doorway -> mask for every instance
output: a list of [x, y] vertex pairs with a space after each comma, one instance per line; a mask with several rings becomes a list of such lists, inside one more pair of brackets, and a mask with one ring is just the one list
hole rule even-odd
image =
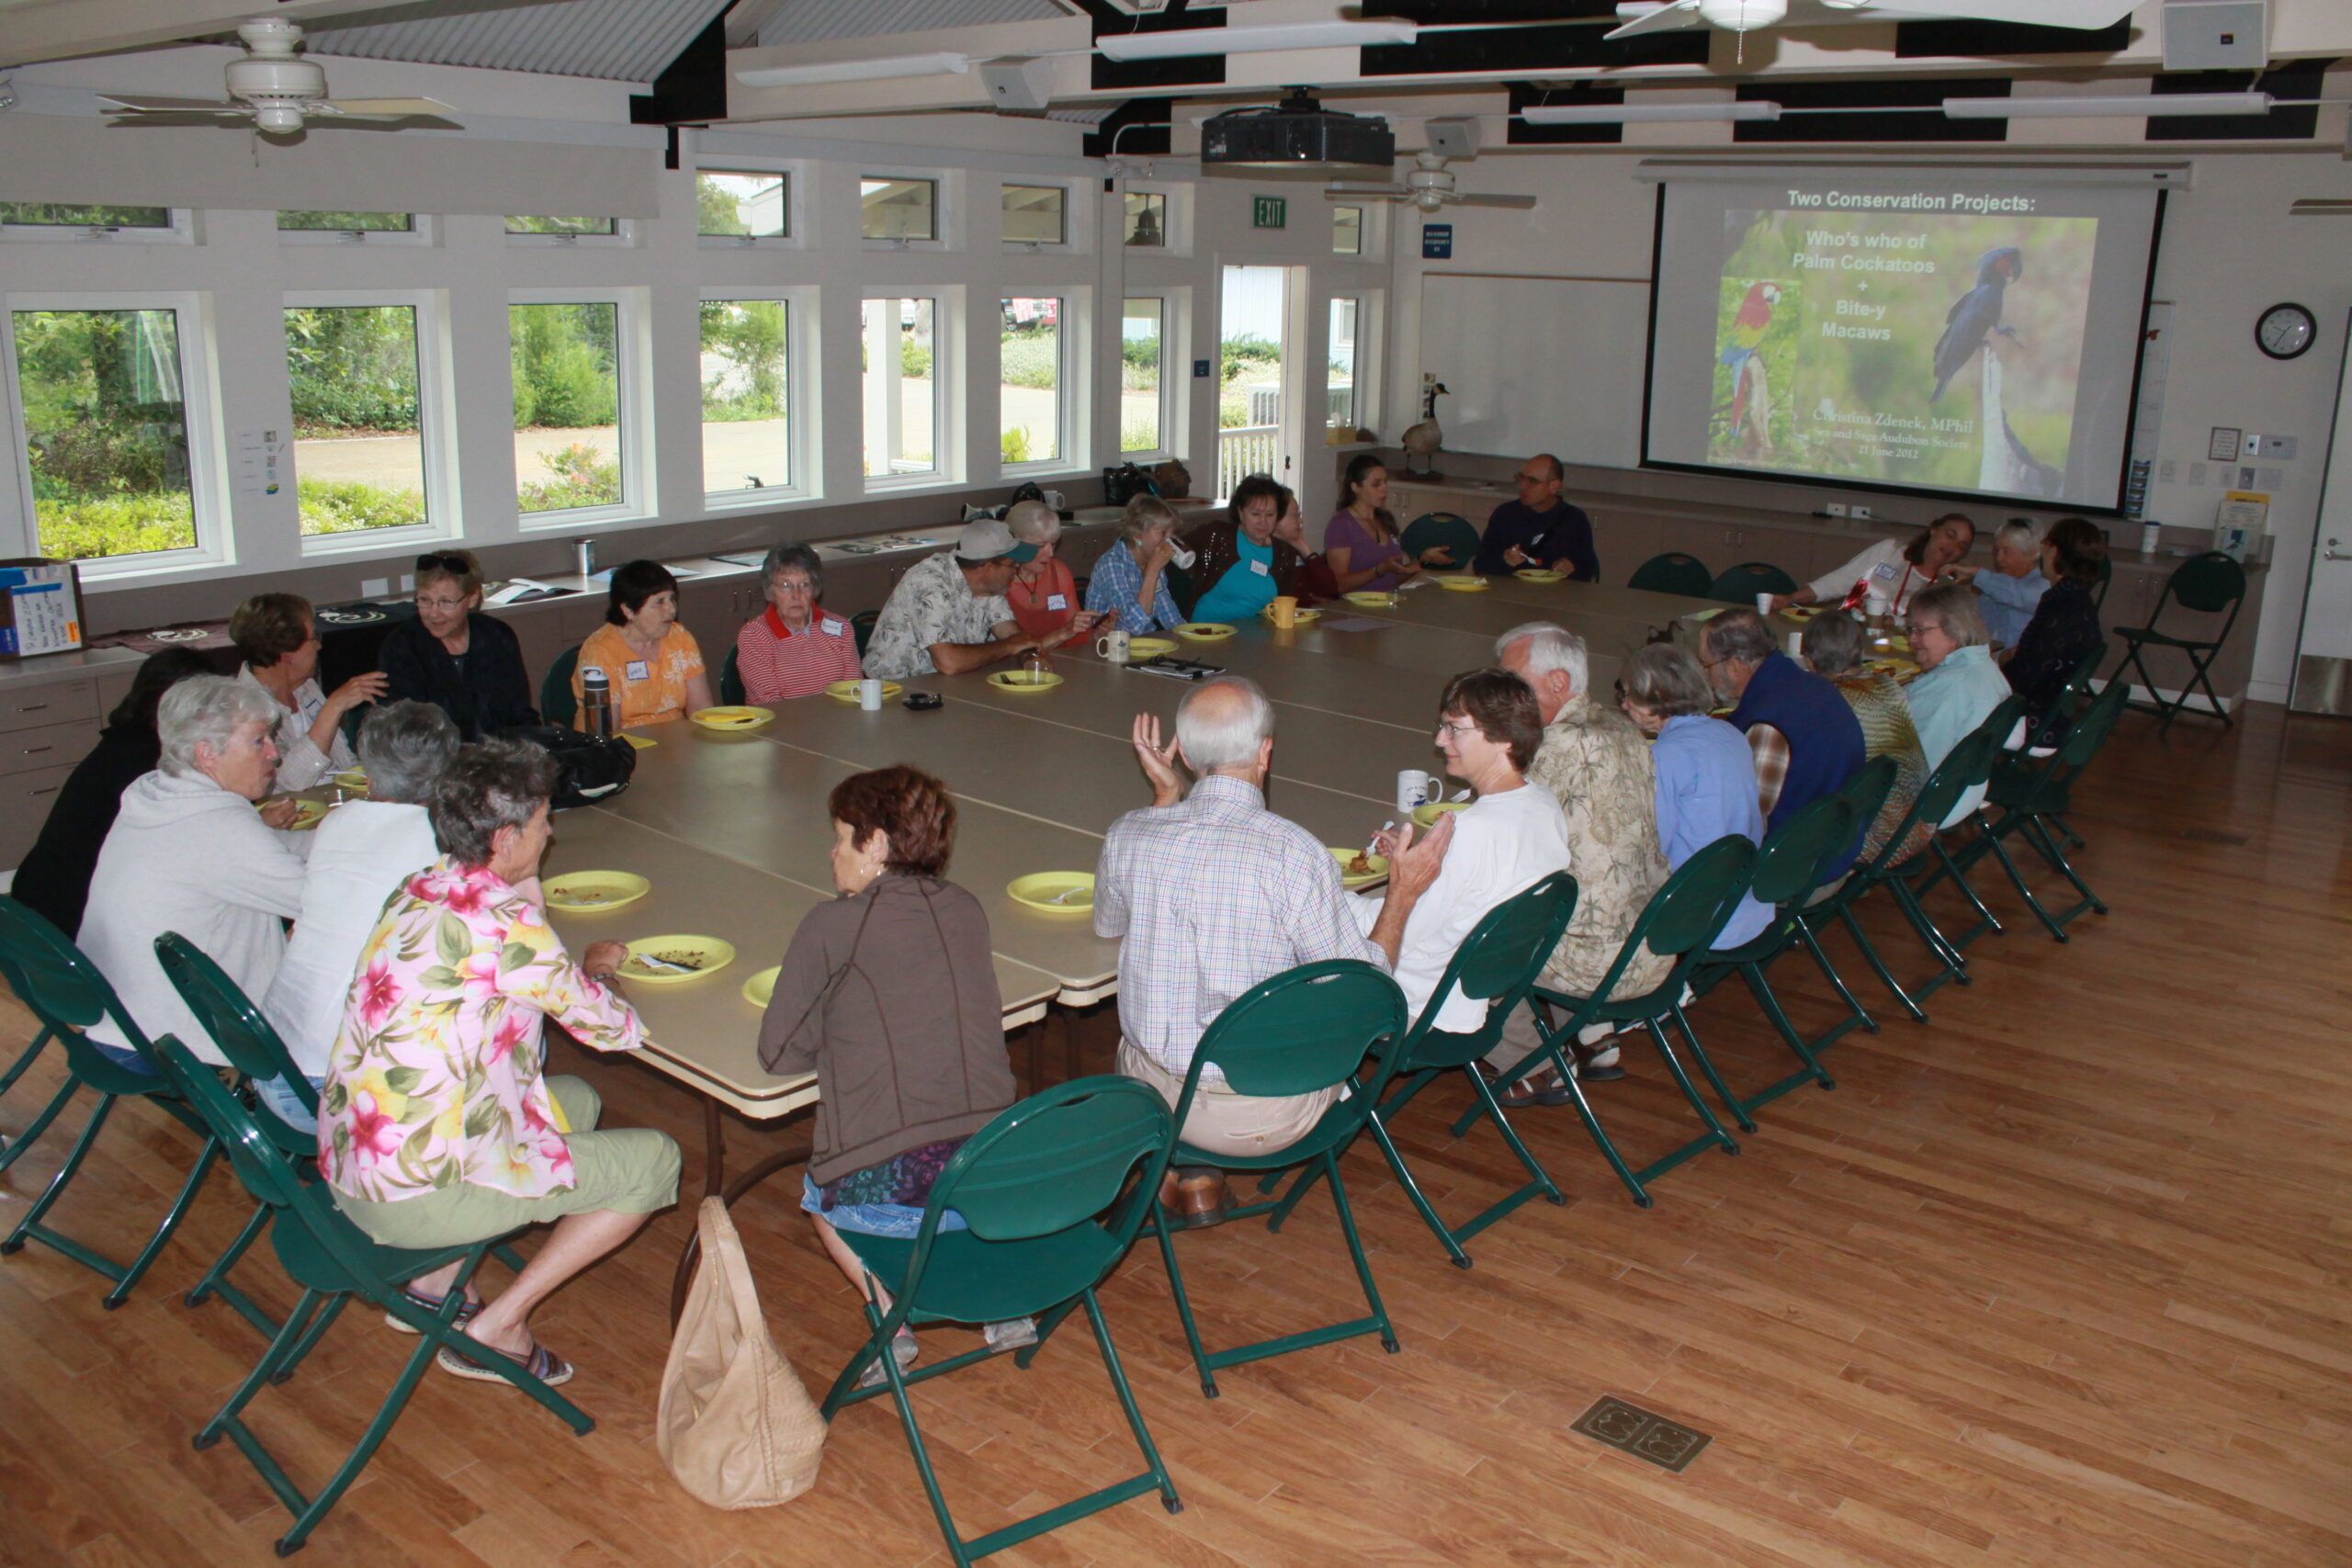
[[1295, 269], [1269, 265], [1226, 265], [1221, 272], [1217, 398], [1217, 468], [1215, 496], [1225, 499], [1244, 476], [1261, 472], [1295, 487], [1298, 391], [1291, 369], [1297, 335], [1292, 306], [1304, 294], [1303, 280], [1291, 276]]

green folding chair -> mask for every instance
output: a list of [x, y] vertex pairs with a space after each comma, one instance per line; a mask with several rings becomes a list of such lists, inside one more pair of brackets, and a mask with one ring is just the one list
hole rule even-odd
[[[1181, 1130], [1206, 1066], [1216, 1066], [1234, 1093], [1283, 1098], [1347, 1085], [1351, 1093], [1333, 1103], [1309, 1133], [1284, 1149], [1254, 1157], [1206, 1153], [1179, 1141], [1173, 1163], [1263, 1174], [1306, 1165], [1319, 1168], [1329, 1187], [1341, 1231], [1369, 1309], [1368, 1315], [1211, 1353], [1204, 1348], [1182, 1276], [1171, 1233], [1156, 1201], [1150, 1213], [1176, 1305], [1205, 1396], [1217, 1398], [1216, 1370], [1375, 1332], [1390, 1354], [1399, 1348], [1358, 1235], [1339, 1168], [1339, 1158], [1386, 1093], [1408, 1027], [1403, 996], [1388, 974], [1358, 960], [1328, 960], [1300, 965], [1252, 987], [1223, 1010], [1204, 1034], [1191, 1063], [1175, 1114]], [[1270, 1229], [1283, 1217], [1281, 1201], [1271, 1200], [1229, 1208], [1229, 1220], [1270, 1215]], [[1377, 1055], [1376, 1064], [1360, 1073], [1366, 1057]]]
[[1706, 591], [1707, 596], [1714, 600], [1752, 606], [1758, 594], [1793, 595], [1799, 589], [1799, 583], [1781, 569], [1766, 562], [1746, 562], [1729, 569], [1714, 579]]
[[1991, 829], [1982, 806], [1988, 797], [1991, 777], [2009, 754], [2009, 742], [2020, 728], [2025, 699], [2014, 694], [1996, 705], [1981, 723], [1975, 737], [1984, 746], [1983, 777], [1963, 788], [1961, 798], [1980, 790], [1977, 806], [1958, 822], [1948, 821], [1959, 809], [1947, 813], [1946, 826], [1930, 838], [1928, 850], [1937, 863], [1926, 868], [1928, 874], [1911, 888], [1923, 906], [1926, 896], [1943, 881], [1950, 880], [1972, 908], [1976, 919], [1967, 930], [1946, 939], [1951, 948], [1962, 952], [1984, 933], [2004, 934], [2005, 929], [1967, 879], [1962, 858], [1947, 845], [1944, 835], [1961, 825], [1973, 826], [1978, 835], [1964, 850], [1990, 834]]
[[[1810, 802], [1759, 846], [1750, 880], [1750, 896], [1776, 909], [1772, 921], [1752, 940], [1733, 948], [1710, 947], [1702, 953], [1687, 983], [1702, 998], [1725, 978], [1736, 973], [1801, 1066], [1799, 1070], [1745, 1100], [1724, 1093], [1724, 1079], [1694, 1037], [1692, 1050], [1743, 1131], [1754, 1131], [1753, 1111], [1808, 1082], [1827, 1090], [1836, 1087], [1817, 1055], [1856, 1025], [1873, 1026], [1797, 914], [1851, 842], [1855, 829], [1854, 806], [1837, 794]], [[1815, 1040], [1808, 1041], [1796, 1030], [1767, 980], [1765, 971], [1774, 958], [1802, 943], [1848, 1003], [1848, 1017]]]
[[1663, 552], [1652, 558], [1634, 570], [1627, 586], [1634, 589], [1694, 597], [1708, 596], [1714, 578], [1698, 558], [1682, 552]]
[[[175, 1040], [166, 1036], [154, 1051], [168, 1077], [209, 1129], [249, 1193], [276, 1213], [270, 1236], [278, 1262], [302, 1293], [255, 1366], [192, 1439], [204, 1451], [228, 1436], [294, 1518], [275, 1547], [281, 1558], [296, 1551], [364, 1470], [441, 1348], [468, 1358], [528, 1394], [582, 1436], [594, 1428], [593, 1419], [520, 1364], [475, 1340], [455, 1325], [469, 1282], [495, 1239], [421, 1252], [376, 1245], [336, 1208], [322, 1185], [307, 1180], [225, 1085]], [[305, 1496], [244, 1420], [244, 1410], [264, 1386], [283, 1382], [298, 1368], [355, 1297], [384, 1312], [417, 1335], [416, 1345], [383, 1402], [350, 1452], [317, 1493]], [[438, 1311], [426, 1311], [405, 1294], [404, 1282], [455, 1262], [460, 1267]], [[230, 1025], [198, 1013], [209, 1032]]]
[[870, 609], [855, 613], [849, 618], [858, 654], [862, 660], [866, 650], [875, 628], [878, 621], [879, 611]]
[[[1182, 1506], [1125, 1380], [1096, 1292], [1128, 1251], [1155, 1200], [1174, 1144], [1175, 1119], [1157, 1091], [1132, 1078], [1105, 1074], [1059, 1084], [1011, 1107], [966, 1141], [938, 1177], [925, 1203], [923, 1224], [911, 1240], [839, 1233], [893, 1302], [887, 1314], [866, 1300], [868, 1338], [837, 1377], [821, 1408], [828, 1421], [843, 1406], [888, 1393], [898, 1410], [922, 1483], [954, 1562], [962, 1565], [1155, 1489], [1171, 1515]], [[1015, 1365], [1025, 1371], [1071, 1310], [1082, 1304], [1146, 1469], [1140, 1473], [968, 1540], [958, 1534], [910, 1405], [909, 1388], [997, 1354], [982, 1347], [916, 1371], [901, 1371], [889, 1348], [899, 1327], [1038, 1317], [1038, 1341], [1015, 1354]], [[862, 1390], [855, 1385], [865, 1367], [879, 1363], [885, 1382]], [[961, 1215], [968, 1229], [942, 1229], [950, 1211]]]
[[[24, 1151], [32, 1146], [62, 1107], [67, 1096], [62, 1093], [52, 1099], [26, 1128], [13, 1138], [0, 1138], [0, 1171], [5, 1171]], [[0, 1078], [0, 1096], [5, 1096], [58, 1036], [58, 1032], [36, 1013], [37, 1031], [21, 1054]], [[0, 950], [0, 979], [5, 979], [13, 994], [23, 999], [27, 993], [27, 985], [5, 952]]]
[[539, 700], [540, 716], [546, 724], [559, 728], [571, 728], [577, 713], [578, 702], [571, 691], [571, 684], [579, 659], [580, 646], [576, 645], [560, 653], [550, 666], [542, 682]]
[[[1477, 1065], [1499, 1042], [1504, 1021], [1523, 1003], [1572, 917], [1578, 891], [1572, 875], [1555, 872], [1489, 911], [1464, 940], [1399, 1049], [1390, 1090], [1367, 1119], [1367, 1129], [1408, 1196], [1456, 1267], [1467, 1269], [1473, 1262], [1462, 1245], [1538, 1194], [1557, 1206], [1566, 1199], [1510, 1126]], [[1429, 1084], [1450, 1072], [1461, 1073], [1532, 1179], [1456, 1229], [1446, 1224], [1408, 1169], [1386, 1126]], [[1488, 1003], [1484, 1023], [1467, 1033], [1440, 1031], [1435, 1017], [1458, 983], [1465, 997]], [[1300, 1170], [1269, 1224], [1275, 1230], [1306, 1191], [1322, 1179], [1319, 1165]], [[1269, 1190], [1280, 1179], [1279, 1171], [1264, 1178], [1260, 1190]]]
[[[18, 1254], [30, 1240], [40, 1242], [112, 1282], [102, 1303], [110, 1311], [125, 1302], [183, 1220], [221, 1146], [160, 1072], [140, 1072], [109, 1058], [85, 1036], [85, 1030], [110, 1017], [141, 1060], [153, 1064], [153, 1048], [98, 968], [41, 917], [12, 897], [0, 897], [0, 954], [6, 954], [12, 985], [42, 1025], [65, 1049], [70, 1077], [8, 1153], [11, 1158], [30, 1144], [85, 1087], [99, 1097], [91, 1117], [52, 1179], [0, 1245], [0, 1255]], [[130, 1264], [120, 1264], [45, 1224], [47, 1216], [70, 1186], [119, 1100], [145, 1099], [203, 1137], [202, 1146], [182, 1189], [157, 1228]]]
[[1473, 566], [1482, 542], [1478, 528], [1468, 518], [1450, 512], [1433, 512], [1417, 518], [1403, 530], [1398, 542], [1406, 554], [1418, 560], [1422, 551], [1441, 546], [1451, 549], [1451, 564], [1427, 567], [1429, 570], [1443, 573], [1467, 570]]
[[[1637, 1204], [1652, 1205], [1646, 1184], [1711, 1146], [1736, 1155], [1737, 1145], [1698, 1094], [1661, 1025], [1670, 1018], [1689, 1041], [1696, 1038], [1679, 999], [1699, 956], [1713, 942], [1747, 888], [1756, 846], [1744, 838], [1731, 834], [1698, 851], [1653, 895], [1592, 996], [1580, 998], [1547, 989], [1539, 982], [1530, 993], [1543, 1026], [1540, 1045], [1497, 1080], [1515, 1084], [1547, 1064], [1557, 1074], [1589, 1134]], [[1596, 1022], [1644, 1024], [1706, 1132], [1635, 1172], [1598, 1122], [1570, 1066], [1565, 1049], [1584, 1027]], [[1625, 970], [1643, 948], [1677, 959], [1659, 985], [1636, 998], [1611, 997]], [[1453, 1125], [1453, 1135], [1462, 1137], [1493, 1102], [1474, 1103]], [[1566, 1012], [1566, 1021], [1554, 1028], [1549, 1019], [1555, 1007]]]
[[718, 700], [722, 705], [743, 705], [748, 700], [740, 671], [738, 649], [730, 646], [722, 663], [718, 679]]
[[[2125, 664], [2138, 671], [2151, 696], [2150, 702], [2132, 702], [2132, 706], [2159, 714], [2161, 732], [2183, 711], [2200, 685], [2213, 710], [2228, 727], [2234, 723], [2210, 682], [2210, 671], [2235, 623], [2246, 594], [2246, 578], [2242, 565], [2222, 551], [2208, 551], [2183, 560], [2169, 576], [2146, 626], [2114, 628], [2126, 644]], [[2206, 614], [2227, 614], [2220, 631], [2210, 638], [2185, 637], [2155, 629], [2167, 602], [2176, 601], [2185, 609]], [[2174, 700], [2167, 703], [2144, 662], [2144, 652], [2150, 646], [2177, 649], [2187, 660], [2191, 672]]]
[[[2106, 742], [2129, 699], [2130, 685], [2120, 680], [2110, 682], [2070, 728], [2051, 757], [2019, 759], [1993, 775], [1987, 803], [2003, 807], [2003, 817], [1988, 822], [1961, 858], [1965, 864], [1987, 853], [1996, 857], [2013, 886], [2055, 941], [2068, 942], [2067, 924], [2086, 911], [2109, 912], [2065, 855], [2065, 842], [2081, 843], [2065, 825], [2063, 813], [2070, 809], [2072, 786]], [[2070, 882], [2080, 897], [2078, 902], [2054, 916], [2030, 888], [2003, 841], [2021, 834], [2052, 867]]]

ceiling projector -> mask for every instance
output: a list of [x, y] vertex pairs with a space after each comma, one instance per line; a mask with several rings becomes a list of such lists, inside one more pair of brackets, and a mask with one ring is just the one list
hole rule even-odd
[[1379, 118], [1326, 110], [1302, 88], [1295, 88], [1279, 105], [1227, 111], [1203, 121], [1201, 160], [1205, 166], [1295, 167], [1317, 164], [1393, 165], [1396, 138], [1386, 122]]

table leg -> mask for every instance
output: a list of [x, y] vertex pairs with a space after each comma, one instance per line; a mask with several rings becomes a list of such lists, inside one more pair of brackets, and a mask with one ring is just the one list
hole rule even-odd
[[1061, 1008], [1051, 1010], [1057, 1012], [1060, 1018], [1065, 1037], [1065, 1081], [1073, 1081], [1080, 1076], [1081, 1057], [1075, 1010]]
[[[804, 1139], [758, 1161], [729, 1183], [725, 1177], [725, 1133], [723, 1111], [718, 1100], [705, 1099], [706, 1156], [704, 1198], [718, 1196], [730, 1210], [735, 1202], [778, 1170], [806, 1163], [811, 1153], [811, 1140]], [[673, 1329], [680, 1317], [699, 1254], [699, 1226], [689, 1234], [674, 1271], [670, 1317]], [[806, 1114], [804, 1110], [790, 1120]]]

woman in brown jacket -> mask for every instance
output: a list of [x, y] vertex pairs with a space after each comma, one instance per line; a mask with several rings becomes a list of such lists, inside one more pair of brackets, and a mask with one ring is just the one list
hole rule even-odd
[[[943, 783], [901, 764], [852, 776], [835, 787], [827, 802], [833, 827], [832, 876], [842, 897], [805, 916], [785, 956], [759, 1037], [762, 1063], [780, 1076], [816, 1071], [820, 1091], [813, 1147], [801, 1198], [826, 1251], [862, 1294], [870, 1288], [865, 1266], [838, 1234], [844, 1230], [904, 1239], [916, 1235], [933, 1184], [960, 1144], [1016, 1100], [986, 915], [972, 894], [943, 878], [955, 831], [955, 807]], [[989, 1325], [989, 1343], [1001, 1349], [1035, 1341], [1035, 1326], [1023, 1321]], [[915, 1359], [915, 1338], [903, 1327], [892, 1353], [902, 1368]], [[960, 1216], [949, 1213], [940, 1228], [964, 1229]], [[867, 1368], [866, 1382], [881, 1381], [879, 1362]], [[875, 1285], [877, 1306], [888, 1310], [888, 1296]]]

